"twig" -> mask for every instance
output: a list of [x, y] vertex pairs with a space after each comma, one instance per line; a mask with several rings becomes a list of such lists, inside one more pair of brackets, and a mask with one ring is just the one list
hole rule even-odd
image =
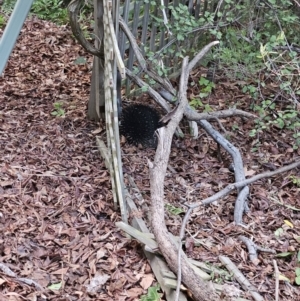
[[248, 238], [244, 236], [239, 236], [238, 239], [242, 241], [246, 246], [248, 250], [250, 260], [255, 264], [256, 264], [258, 260], [257, 251], [257, 250], [259, 251], [271, 253], [276, 253], [274, 250], [262, 248], [256, 245], [253, 241]]
[[279, 272], [276, 260], [274, 258], [273, 262], [275, 274], [275, 301], [279, 301]]
[[185, 204], [188, 208], [194, 209], [202, 205], [206, 205], [218, 200], [226, 196], [232, 191], [240, 188], [250, 184], [264, 178], [268, 178], [278, 174], [281, 173], [288, 171], [297, 167], [300, 166], [300, 160], [291, 164], [277, 169], [278, 170], [262, 173], [245, 180], [231, 184], [230, 184], [220, 191], [214, 195], [201, 201], [200, 204], [198, 201], [197, 203]]
[[251, 113], [246, 112], [238, 109], [230, 109], [213, 112], [203, 113], [199, 113], [189, 107], [187, 107], [184, 114], [187, 119], [192, 121], [207, 120], [212, 120], [216, 119], [232, 117], [233, 116], [237, 116], [249, 118], [253, 118], [257, 119], [257, 116]]
[[255, 243], [251, 240], [244, 236], [239, 236], [238, 239], [242, 241], [246, 246], [248, 250], [250, 260], [254, 263], [256, 263], [258, 259], [257, 252], [256, 253], [257, 248]]
[[236, 280], [238, 281], [245, 291], [248, 291], [254, 299], [256, 301], [264, 301], [264, 299], [257, 291], [257, 290], [248, 280], [240, 271], [234, 263], [228, 258], [224, 256], [219, 256], [220, 261], [224, 264], [229, 271], [232, 272]]
[[230, 184], [226, 187], [214, 195], [201, 201], [202, 202], [193, 203], [189, 204], [187, 203], [183, 204], [189, 208], [185, 215], [181, 226], [180, 233], [184, 233], [184, 230], [189, 219], [190, 213], [191, 215], [192, 210], [203, 205], [207, 205], [222, 198], [226, 196], [234, 190], [244, 186], [252, 183], [263, 178], [271, 177], [279, 173], [285, 172], [297, 167], [298, 166], [300, 166], [300, 160], [271, 172], [262, 173], [251, 178], [243, 181]]
[[151, 87], [141, 79], [133, 73], [133, 72], [126, 68], [126, 73], [128, 77], [132, 80], [140, 87], [144, 87], [148, 90], [147, 91], [163, 109], [167, 112], [169, 112], [171, 109], [169, 105], [164, 98], [160, 96], [161, 95], [157, 92]]

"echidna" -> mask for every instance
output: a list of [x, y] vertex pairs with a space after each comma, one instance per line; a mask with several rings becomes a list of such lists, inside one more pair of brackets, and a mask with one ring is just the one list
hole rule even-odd
[[157, 138], [155, 132], [159, 127], [163, 126], [160, 122], [160, 116], [157, 110], [147, 105], [141, 104], [133, 104], [123, 109], [123, 111], [120, 120], [120, 133], [125, 136], [128, 142], [135, 145], [141, 144], [145, 147], [156, 147], [157, 143]]

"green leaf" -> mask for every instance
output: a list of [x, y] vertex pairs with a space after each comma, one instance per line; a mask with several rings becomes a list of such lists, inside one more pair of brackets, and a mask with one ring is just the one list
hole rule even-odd
[[209, 84], [210, 82], [210, 81], [203, 77], [201, 77], [199, 81], [199, 84], [205, 86]]
[[204, 112], [210, 112], [214, 110], [208, 105], [210, 104], [205, 104], [204, 108]]
[[166, 204], [165, 206], [166, 206], [167, 211], [174, 215], [178, 215], [185, 212], [183, 209], [176, 207], [170, 204]]
[[288, 257], [294, 254], [294, 252], [284, 252], [276, 254], [276, 257], [280, 257], [283, 258]]
[[57, 290], [61, 289], [62, 285], [61, 281], [60, 283], [56, 283], [49, 286], [46, 288], [53, 290]]
[[158, 292], [160, 288], [157, 284], [157, 286], [150, 287], [149, 286], [147, 295], [141, 296], [141, 301], [159, 301], [161, 296], [162, 295], [158, 293]]
[[284, 232], [283, 228], [279, 228], [274, 232], [276, 233], [274, 233], [276, 237], [278, 237], [282, 236]]
[[283, 119], [279, 118], [276, 120], [276, 122], [277, 126], [281, 129], [283, 129], [285, 125], [285, 123]]
[[252, 129], [249, 133], [250, 138], [251, 137], [255, 137], [257, 132], [256, 129]]
[[204, 98], [208, 96], [209, 94], [210, 93], [206, 93], [200, 92], [199, 95], [200, 98]]
[[75, 65], [82, 65], [86, 64], [87, 61], [85, 57], [79, 56], [81, 57], [76, 58], [76, 60], [74, 62]]

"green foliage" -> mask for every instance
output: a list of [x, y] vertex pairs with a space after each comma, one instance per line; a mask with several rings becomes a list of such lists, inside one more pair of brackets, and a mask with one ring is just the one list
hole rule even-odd
[[285, 109], [281, 111], [276, 107], [275, 103], [270, 100], [266, 100], [261, 102], [259, 105], [255, 105], [253, 109], [259, 114], [260, 118], [255, 121], [255, 128], [250, 131], [249, 136], [253, 137], [267, 129], [269, 130], [273, 128], [280, 130], [286, 129], [287, 130], [291, 130], [293, 133], [293, 137], [295, 138], [295, 142], [293, 146], [294, 149], [298, 149], [300, 145], [300, 117], [299, 113], [295, 107], [289, 104]]
[[[214, 51], [213, 57], [219, 61], [219, 67], [225, 71], [227, 76], [233, 79], [242, 79], [253, 78], [260, 71], [264, 68], [264, 63], [259, 56], [262, 49], [260, 45], [268, 46], [265, 49], [270, 50], [270, 46], [265, 44], [271, 43], [274, 46], [286, 46], [288, 40], [290, 44], [299, 44], [300, 36], [295, 32], [299, 32], [299, 17], [291, 1], [287, 0], [265, 1], [261, 2], [251, 1], [241, 1], [237, 6], [235, 1], [228, 0], [225, 5], [221, 7], [221, 14], [218, 20], [219, 29], [213, 29], [222, 33], [222, 39], [219, 48]], [[226, 21], [231, 25], [220, 28]], [[233, 21], [238, 19], [239, 26], [235, 26]], [[277, 51], [278, 56], [285, 52], [283, 50]], [[286, 33], [283, 36], [282, 32]]]
[[140, 301], [159, 301], [162, 294], [158, 293], [158, 292], [160, 289], [159, 285], [151, 287], [148, 288], [148, 290], [147, 295], [145, 295], [141, 296], [141, 297]]
[[254, 99], [257, 99], [258, 96], [257, 87], [252, 84], [248, 85], [244, 85], [242, 89], [243, 94], [244, 93], [247, 93], [251, 95]]
[[170, 204], [166, 204], [165, 206], [167, 211], [173, 215], [178, 215], [185, 212], [184, 210], [178, 207], [176, 207]]
[[233, 124], [232, 127], [231, 127], [233, 131], [235, 131], [239, 129], [239, 125], [235, 124]]
[[[151, 62], [151, 65], [160, 76], [166, 77], [169, 75], [171, 68], [164, 66], [162, 57], [167, 56], [170, 60], [179, 61], [186, 55], [193, 55], [199, 49], [194, 46], [196, 40], [193, 34], [198, 27], [203, 25], [204, 18], [201, 22], [189, 13], [187, 6], [179, 3], [177, 7], [172, 6], [171, 4], [169, 8], [163, 7], [157, 8], [157, 3], [154, 1], [144, 0], [145, 3], [150, 3], [151, 9], [151, 23], [157, 26], [159, 31], [166, 32], [166, 36], [169, 38], [170, 42], [158, 52], [152, 52], [148, 47], [143, 47], [148, 61]], [[162, 10], [165, 11], [168, 21], [166, 24], [164, 21]]]
[[75, 65], [85, 65], [87, 62], [86, 58], [81, 56], [79, 56], [79, 58], [78, 56], [74, 62]]
[[281, 252], [283, 253], [278, 253], [277, 252], [276, 257], [281, 258], [286, 258], [291, 256], [295, 253], [293, 252]]
[[209, 104], [202, 104], [204, 103], [200, 100], [203, 99], [210, 95], [213, 90], [215, 86], [216, 85], [212, 82], [203, 77], [201, 77], [199, 81], [200, 90], [199, 97], [200, 98], [195, 98], [191, 100], [189, 104], [195, 109], [201, 107], [203, 110], [203, 112], [209, 112], [213, 111]]
[[177, 39], [177, 41], [184, 41], [187, 37], [188, 33], [199, 26], [198, 22], [196, 21], [195, 17], [190, 14], [187, 6], [180, 3], [179, 4], [179, 5], [175, 7], [171, 6], [169, 9], [172, 17], [172, 25], [171, 30], [173, 34]]
[[[300, 23], [292, 2], [288, 0], [264, 1], [265, 2], [249, 1], [239, 1], [227, 0], [214, 7], [212, 1], [208, 1], [208, 5], [209, 9], [200, 12], [199, 19], [189, 13], [187, 5], [180, 4], [176, 7], [171, 6], [165, 10], [168, 20], [168, 24], [164, 23], [163, 15], [161, 12], [162, 7], [158, 8], [156, 1], [144, 0], [146, 4], [149, 3], [153, 10], [151, 14], [152, 21], [165, 33], [170, 42], [165, 48], [158, 53], [153, 54], [146, 51], [147, 56], [152, 63], [152, 66], [159, 69], [159, 73], [164, 76], [168, 75], [168, 70], [160, 63], [162, 55], [167, 55], [176, 61], [186, 55], [190, 55], [191, 57], [210, 41], [216, 39], [220, 40], [220, 44], [218, 48], [214, 48], [210, 54], [210, 59], [216, 60], [220, 69], [224, 71], [229, 78], [234, 79], [252, 79], [256, 77], [258, 73], [265, 68], [265, 62], [261, 59], [260, 46], [270, 42], [283, 46], [289, 41], [289, 43], [299, 44], [300, 38], [299, 31]], [[290, 86], [287, 81], [280, 87], [285, 90], [289, 90]], [[286, 35], [285, 40], [277, 38], [282, 30]], [[288, 74], [290, 67], [285, 70], [281, 70], [284, 74]], [[279, 51], [278, 54], [282, 53], [284, 51]], [[294, 72], [294, 76], [299, 73]]]
[[65, 116], [65, 112], [63, 108], [62, 107], [63, 104], [59, 102], [57, 102], [53, 104], [54, 108], [54, 109], [51, 113], [51, 115], [58, 117], [63, 117]]
[[11, 13], [13, 9], [16, 2], [16, 0], [4, 0], [4, 1], [1, 7], [1, 10], [6, 13]]
[[3, 28], [6, 23], [6, 21], [7, 21], [5, 16], [1, 14], [0, 15], [0, 28]]
[[290, 176], [290, 180], [291, 179], [293, 184], [299, 187], [300, 187], [300, 178], [295, 176]]
[[38, 16], [41, 19], [49, 20], [54, 22], [55, 23], [60, 24], [64, 24], [68, 23], [68, 14], [66, 9], [62, 8], [63, 2], [64, 1], [58, 0], [36, 0], [35, 2], [34, 0], [31, 10], [31, 12]]
[[[62, 0], [35, 0], [32, 5], [31, 9], [31, 13], [35, 14], [38, 18], [48, 20], [58, 24], [64, 24], [68, 23], [68, 15], [67, 11], [64, 7], [64, 1]], [[4, 0], [4, 2], [2, 6], [2, 10], [7, 13], [11, 13], [13, 9], [16, 2], [16, 0]]]

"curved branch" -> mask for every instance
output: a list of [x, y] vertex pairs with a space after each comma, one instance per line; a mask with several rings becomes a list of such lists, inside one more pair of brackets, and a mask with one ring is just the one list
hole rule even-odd
[[104, 53], [94, 47], [91, 43], [86, 40], [82, 31], [79, 25], [77, 17], [79, 14], [81, 6], [82, 7], [84, 0], [72, 0], [68, 6], [68, 10], [70, 21], [70, 25], [73, 33], [78, 42], [81, 44], [86, 51], [100, 58], [104, 59]]

